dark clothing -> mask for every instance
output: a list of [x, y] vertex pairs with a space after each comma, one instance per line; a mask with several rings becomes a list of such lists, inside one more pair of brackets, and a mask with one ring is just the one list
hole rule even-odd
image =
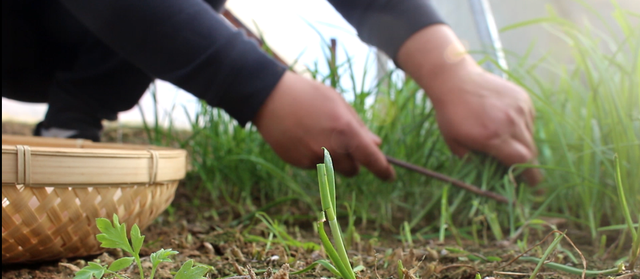
[[431, 0], [328, 0], [334, 7], [357, 31], [359, 36], [363, 41], [376, 47], [383, 51], [395, 61], [398, 52], [402, 44], [412, 35], [421, 29], [432, 24], [444, 23], [440, 16], [431, 4]]
[[[223, 108], [242, 125], [251, 120], [287, 69], [265, 54], [256, 43], [228, 24], [215, 10], [222, 7], [225, 1], [181, 0], [152, 1], [148, 0], [120, 0], [98, 1], [74, 0], [5, 0], [2, 4], [3, 23], [2, 54], [2, 94], [6, 97], [24, 101], [47, 102], [51, 105], [44, 125], [73, 129], [78, 115], [86, 116], [85, 122], [76, 125], [99, 127], [100, 119], [116, 119], [117, 113], [134, 107], [154, 77], [166, 80], [205, 100], [209, 105]], [[427, 0], [330, 0], [331, 4], [355, 27], [363, 40], [378, 47], [394, 58], [402, 43], [415, 32], [428, 25], [442, 22]]]

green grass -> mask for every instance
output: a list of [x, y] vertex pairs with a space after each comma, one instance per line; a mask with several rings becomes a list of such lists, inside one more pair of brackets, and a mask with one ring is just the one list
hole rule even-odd
[[[628, 208], [640, 208], [640, 110], [640, 40], [640, 25], [631, 26], [630, 17], [638, 16], [619, 9], [614, 14], [619, 26], [617, 31], [625, 35], [619, 40], [612, 29], [609, 34], [596, 33], [588, 26], [581, 27], [557, 17], [551, 11], [549, 17], [529, 21], [548, 24], [552, 31], [563, 39], [571, 48], [572, 62], [562, 64], [549, 61], [528, 63], [524, 56], [522, 62], [508, 73], [510, 77], [528, 89], [535, 101], [537, 113], [536, 138], [540, 151], [540, 161], [546, 175], [545, 186], [549, 195], [558, 192], [555, 198], [558, 202], [551, 202], [545, 211], [575, 217], [581, 226], [588, 228], [595, 241], [597, 234], [597, 228], [605, 224], [623, 224], [627, 221], [618, 205], [623, 201], [616, 194], [616, 171], [613, 158], [617, 153], [621, 162], [620, 170], [621, 178], [628, 182], [622, 187], [627, 196]], [[552, 78], [542, 79], [535, 74], [541, 66]], [[520, 23], [517, 27], [527, 26]]]
[[[618, 26], [608, 26], [606, 33], [596, 32], [588, 26], [579, 26], [557, 16], [551, 10], [548, 17], [530, 20], [503, 28], [502, 32], [517, 32], [524, 26], [543, 25], [570, 46], [571, 60], [563, 64], [550, 59], [533, 60], [528, 56], [509, 56], [513, 62], [507, 72], [509, 79], [521, 85], [531, 93], [537, 111], [535, 137], [540, 151], [539, 160], [546, 177], [540, 188], [546, 191], [541, 197], [528, 187], [516, 187], [508, 177], [508, 171], [519, 171], [524, 165], [508, 170], [491, 159], [478, 155], [470, 156], [467, 163], [453, 156], [440, 136], [435, 120], [433, 108], [417, 84], [397, 70], [392, 71], [374, 86], [367, 86], [364, 81], [369, 80], [367, 66], [359, 79], [350, 58], [340, 64], [335, 64], [337, 53], [330, 51], [330, 43], [326, 47], [328, 73], [320, 72], [318, 64], [312, 65], [309, 72], [315, 79], [336, 87], [351, 103], [370, 129], [382, 138], [384, 153], [499, 193], [519, 202], [517, 206], [501, 205], [491, 200], [473, 195], [421, 175], [398, 169], [398, 179], [391, 183], [381, 182], [366, 170], [351, 180], [336, 176], [338, 184], [333, 195], [340, 197], [339, 203], [357, 198], [348, 211], [334, 207], [338, 216], [348, 216], [359, 224], [397, 228], [402, 225], [406, 240], [410, 239], [411, 232], [442, 237], [446, 235], [479, 240], [477, 234], [480, 230], [489, 232], [494, 240], [513, 236], [519, 228], [542, 216], [565, 217], [571, 226], [588, 230], [594, 243], [598, 244], [605, 226], [619, 230], [627, 229], [631, 236], [639, 217], [623, 213], [620, 206], [626, 198], [626, 209], [636, 213], [640, 205], [640, 33], [639, 14], [618, 9], [613, 13]], [[202, 180], [194, 191], [213, 196], [216, 202], [210, 205], [213, 209], [227, 208], [241, 215], [254, 214], [262, 207], [285, 198], [287, 205], [278, 207], [283, 211], [292, 206], [308, 210], [307, 220], [313, 220], [318, 207], [317, 177], [315, 171], [300, 170], [285, 164], [267, 145], [253, 126], [240, 127], [223, 111], [209, 107], [203, 103], [198, 112], [187, 112], [194, 134], [179, 143], [190, 151], [194, 173]], [[619, 159], [619, 179], [625, 183], [616, 183], [615, 153]], [[150, 138], [157, 140], [159, 131], [149, 126]]]

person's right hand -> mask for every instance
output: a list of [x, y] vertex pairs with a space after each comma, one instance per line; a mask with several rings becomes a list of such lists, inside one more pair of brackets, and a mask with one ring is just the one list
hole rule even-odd
[[335, 170], [347, 176], [356, 175], [361, 164], [383, 180], [389, 180], [395, 178], [395, 173], [378, 146], [382, 143], [379, 138], [368, 130], [351, 106], [333, 89], [320, 83], [303, 77], [291, 72], [286, 72], [283, 76], [271, 94], [262, 106], [253, 121], [263, 137], [283, 160], [295, 166], [303, 168], [312, 168], [323, 161], [322, 147], [326, 147], [331, 152]]
[[[515, 84], [483, 70], [465, 49], [451, 28], [443, 24], [436, 24], [422, 29], [408, 39], [403, 45], [398, 53], [397, 60], [403, 68], [427, 93], [435, 109], [437, 122], [444, 139], [453, 153], [461, 157], [473, 151], [491, 155], [507, 166], [529, 163], [536, 164], [537, 150], [534, 140], [534, 109], [531, 99], [526, 91]], [[521, 174], [532, 187], [544, 179], [538, 168], [528, 168]]]

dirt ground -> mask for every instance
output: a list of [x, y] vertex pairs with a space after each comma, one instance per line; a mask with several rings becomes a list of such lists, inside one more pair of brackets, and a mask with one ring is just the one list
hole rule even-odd
[[[179, 252], [171, 263], [162, 263], [155, 278], [173, 278], [172, 272], [177, 271], [182, 263], [189, 259], [213, 267], [207, 278], [253, 279], [253, 273], [257, 274], [255, 278], [316, 278], [333, 276], [326, 269], [319, 266], [301, 275], [285, 274], [286, 269], [291, 272], [303, 269], [315, 261], [326, 257], [322, 249], [318, 250], [283, 245], [274, 237], [271, 244], [264, 240], [269, 238], [269, 230], [261, 221], [253, 220], [232, 226], [229, 221], [239, 217], [228, 214], [226, 208], [216, 208], [215, 214], [208, 205], [214, 202], [184, 185], [179, 187], [170, 210], [166, 211], [141, 233], [146, 236], [142, 254], [145, 265], [150, 265], [148, 255], [161, 248], [170, 248]], [[458, 247], [452, 239], [441, 243], [434, 239], [414, 239], [411, 247], [405, 245], [392, 234], [383, 232], [377, 235], [371, 228], [357, 228], [362, 237], [359, 242], [354, 242], [349, 252], [355, 266], [363, 265], [364, 269], [359, 274], [359, 278], [398, 278], [397, 261], [401, 260], [405, 269], [403, 278], [474, 278], [478, 272], [485, 278], [529, 278], [536, 265], [530, 262], [516, 261], [509, 263], [519, 254], [517, 244], [504, 242], [480, 247], [469, 241]], [[70, 259], [33, 265], [2, 265], [2, 278], [72, 278], [75, 271], [86, 265], [87, 261], [98, 259], [103, 263], [110, 263], [124, 253], [119, 250], [110, 249], [97, 256], [80, 259]], [[597, 256], [590, 242], [576, 241], [588, 261], [590, 270], [600, 270], [613, 268], [615, 259], [622, 257], [611, 252], [607, 257]], [[293, 238], [301, 243], [311, 242], [319, 246], [320, 240], [311, 228], [312, 220], [304, 220], [294, 224], [287, 224], [288, 232]], [[539, 274], [546, 278], [578, 278], [581, 276], [560, 272], [544, 267]], [[31, 134], [29, 127], [3, 123], [3, 133]], [[556, 262], [581, 267], [559, 252], [551, 257]], [[617, 274], [618, 278], [640, 278], [640, 273]], [[138, 278], [137, 268], [126, 269], [128, 277]], [[275, 216], [289, 210], [284, 204], [278, 211], [268, 213]], [[546, 241], [542, 249], [532, 250], [531, 254], [536, 255], [550, 244]], [[566, 234], [579, 236], [581, 232], [569, 230]], [[500, 257], [498, 262], [487, 261], [492, 257]], [[199, 205], [194, 205], [193, 199], [199, 199]], [[562, 247], [571, 248], [566, 242]], [[472, 261], [473, 256], [481, 260]]]

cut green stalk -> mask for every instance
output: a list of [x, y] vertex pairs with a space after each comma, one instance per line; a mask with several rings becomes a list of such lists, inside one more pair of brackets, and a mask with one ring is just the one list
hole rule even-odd
[[[332, 233], [334, 242], [337, 247], [339, 255], [345, 266], [349, 271], [353, 273], [353, 272], [343, 240], [342, 233], [341, 229], [336, 217], [336, 207], [335, 184], [335, 176], [333, 167], [330, 155], [328, 150], [324, 148], [324, 156], [326, 176], [325, 177], [327, 184], [326, 184], [329, 188], [329, 198], [331, 198], [330, 203], [332, 207], [329, 216], [328, 220]], [[327, 212], [326, 208], [324, 212]]]
[[324, 221], [322, 220], [317, 222], [317, 227], [320, 238], [323, 245], [325, 247], [325, 251], [333, 264], [334, 263], [335, 267], [339, 272], [338, 274], [346, 279], [352, 278], [349, 276], [349, 270], [345, 266], [342, 261], [335, 248], [334, 248], [327, 235], [324, 228]]
[[328, 151], [326, 148], [323, 148], [324, 154], [324, 162], [326, 173], [326, 179], [328, 183], [329, 188], [329, 196], [333, 209], [333, 213], [337, 213], [336, 197], [335, 180], [335, 175], [332, 160]]
[[318, 164], [317, 167], [319, 185], [321, 186], [319, 188], [321, 200], [321, 205], [325, 218], [330, 219], [335, 219], [330, 192], [328, 185], [327, 179], [327, 175], [326, 166], [323, 164]]
[[[318, 164], [317, 166], [321, 203], [325, 218], [329, 223], [331, 230], [335, 247], [334, 249], [340, 259], [333, 259], [333, 261], [339, 270], [341, 264], [346, 271], [343, 275], [346, 279], [355, 279], [355, 273], [354, 273], [345, 248], [339, 224], [336, 217], [335, 206], [336, 202], [335, 197], [335, 176], [329, 152], [323, 147], [325, 164]], [[328, 250], [327, 243], [331, 247], [330, 243], [322, 242]], [[324, 227], [319, 227], [319, 232], [324, 230]], [[328, 181], [330, 177], [332, 182]], [[322, 222], [326, 220], [319, 220]]]

